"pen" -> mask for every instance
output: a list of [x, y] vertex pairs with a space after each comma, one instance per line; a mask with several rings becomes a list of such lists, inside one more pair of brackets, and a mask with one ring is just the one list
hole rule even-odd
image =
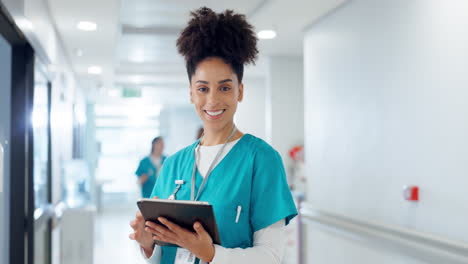
[[236, 218], [235, 223], [238, 223], [240, 215], [242, 208], [239, 204], [237, 207], [237, 214]]

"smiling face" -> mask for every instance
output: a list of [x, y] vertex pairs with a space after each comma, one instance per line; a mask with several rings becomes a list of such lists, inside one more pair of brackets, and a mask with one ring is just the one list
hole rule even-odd
[[242, 101], [243, 93], [243, 85], [239, 83], [237, 76], [233, 71], [230, 65], [225, 63], [221, 58], [212, 57], [204, 60], [198, 64], [196, 70], [191, 79], [190, 92], [191, 100], [195, 107], [198, 114], [203, 122], [205, 129], [221, 130], [227, 126], [232, 126], [234, 115], [236, 111], [238, 102]]

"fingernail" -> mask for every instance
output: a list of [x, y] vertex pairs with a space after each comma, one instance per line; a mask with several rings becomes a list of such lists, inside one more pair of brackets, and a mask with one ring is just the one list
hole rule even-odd
[[200, 224], [199, 223], [195, 223], [195, 228], [199, 228], [200, 226]]

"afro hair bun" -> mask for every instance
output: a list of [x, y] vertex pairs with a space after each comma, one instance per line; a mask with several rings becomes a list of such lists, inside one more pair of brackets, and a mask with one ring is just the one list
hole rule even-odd
[[251, 63], [254, 64], [258, 53], [257, 46], [257, 39], [252, 25], [247, 22], [245, 15], [235, 13], [231, 10], [227, 10], [222, 13], [216, 13], [207, 7], [203, 7], [190, 13], [192, 17], [185, 29], [181, 33], [177, 41], [177, 46], [179, 53], [183, 56], [188, 65], [196, 66], [196, 64], [205, 58], [213, 56], [220, 57], [230, 64], [238, 64], [243, 65]]

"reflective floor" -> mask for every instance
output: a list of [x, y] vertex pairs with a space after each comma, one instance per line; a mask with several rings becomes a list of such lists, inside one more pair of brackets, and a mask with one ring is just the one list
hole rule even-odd
[[141, 256], [137, 244], [129, 239], [128, 236], [130, 234], [131, 230], [129, 223], [134, 217], [136, 209], [136, 204], [125, 199], [115, 198], [110, 201], [105, 196], [102, 210], [97, 215], [95, 224], [94, 255], [94, 263], [97, 264], [105, 263], [122, 264], [141, 264], [146, 263]]

